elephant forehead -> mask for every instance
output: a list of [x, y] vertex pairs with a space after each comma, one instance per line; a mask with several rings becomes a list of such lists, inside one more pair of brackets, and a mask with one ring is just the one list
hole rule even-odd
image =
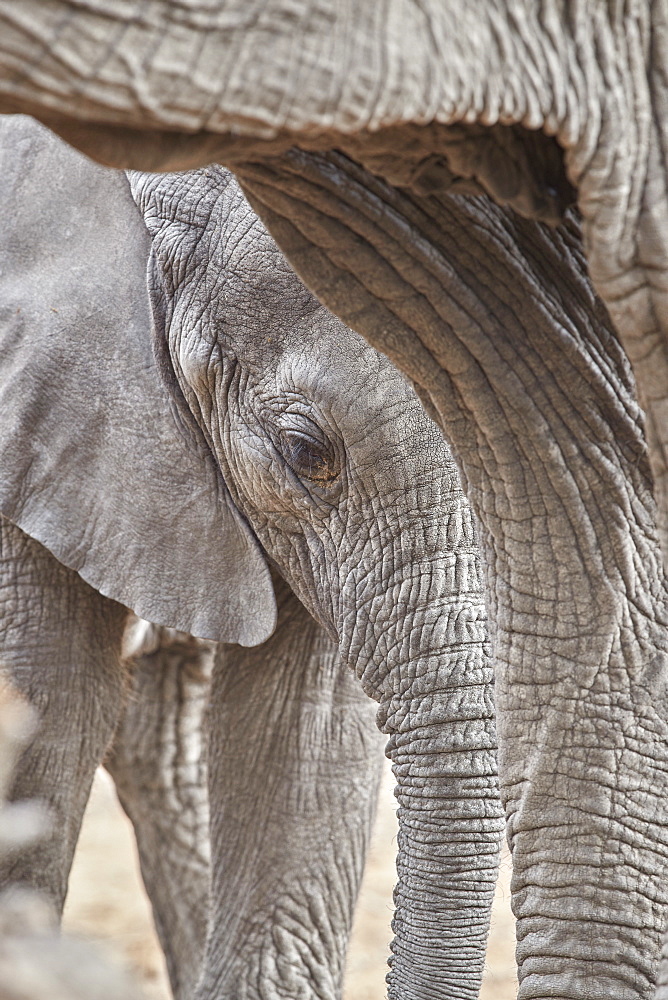
[[246, 285], [250, 296], [256, 289], [289, 284], [303, 287], [282, 253], [246, 200], [234, 176], [222, 166], [214, 165], [203, 169], [176, 174], [150, 174], [128, 171], [131, 191], [153, 240], [154, 248], [166, 267], [178, 270], [181, 279], [186, 279], [188, 284], [205, 281], [213, 288], [230, 281], [238, 285], [241, 292]]
[[[320, 308], [319, 303], [303, 284], [246, 200], [234, 176], [222, 167], [213, 166], [183, 174], [157, 175], [128, 172], [132, 194], [143, 215], [172, 305], [174, 315], [179, 317], [179, 326], [187, 328], [200, 323], [199, 333], [228, 336], [242, 334], [237, 346], [243, 353], [244, 343], [258, 338], [261, 344], [277, 343], [277, 335], [284, 331], [288, 337], [291, 329], [305, 316]], [[275, 333], [266, 340], [263, 335], [269, 329]]]

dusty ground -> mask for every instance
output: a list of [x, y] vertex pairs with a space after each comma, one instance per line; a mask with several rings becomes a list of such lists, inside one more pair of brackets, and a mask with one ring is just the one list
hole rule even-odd
[[[93, 789], [72, 873], [64, 923], [67, 930], [103, 941], [141, 978], [147, 1000], [169, 1000], [170, 995], [162, 957], [152, 928], [150, 910], [138, 877], [131, 828], [116, 801], [112, 783], [104, 772], [100, 772]], [[345, 1000], [384, 1000], [385, 961], [390, 937], [391, 895], [393, 882], [396, 828], [391, 777], [389, 773], [381, 794], [376, 830], [358, 907], [349, 957]], [[513, 1000], [516, 986], [513, 963], [514, 929], [509, 907], [509, 861], [505, 856], [494, 910], [482, 1000]]]

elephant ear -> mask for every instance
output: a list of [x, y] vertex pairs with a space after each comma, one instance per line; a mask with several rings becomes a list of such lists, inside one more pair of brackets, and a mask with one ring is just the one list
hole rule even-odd
[[276, 607], [268, 566], [253, 534], [233, 504], [218, 467], [203, 440], [193, 447], [192, 434], [183, 427], [154, 353], [152, 324], [160, 321], [149, 301], [147, 271], [152, 243], [124, 174], [95, 166], [28, 118], [14, 117], [0, 122], [0, 201], [3, 224], [0, 237], [0, 512], [78, 573], [97, 590], [152, 621], [215, 640], [252, 645], [265, 641], [275, 627]]

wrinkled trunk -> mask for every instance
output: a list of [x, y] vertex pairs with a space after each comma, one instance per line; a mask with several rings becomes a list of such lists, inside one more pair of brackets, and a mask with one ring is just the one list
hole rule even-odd
[[[477, 547], [471, 511], [460, 491], [455, 470], [451, 467], [450, 496], [434, 513], [418, 490], [423, 519], [407, 525], [383, 559], [382, 581], [353, 581], [363, 609], [350, 614], [356, 625], [342, 624], [343, 654], [361, 680], [365, 691], [379, 703], [378, 726], [389, 737], [387, 750], [397, 781], [399, 833], [391, 969], [388, 976], [389, 998], [477, 997], [481, 980], [502, 825], [498, 795], [491, 671]], [[388, 575], [386, 565], [394, 558], [395, 572]]]
[[[210, 760], [214, 908], [204, 975], [197, 996], [210, 998], [302, 995], [327, 1000], [340, 996], [343, 957], [366, 848], [370, 810], [375, 800], [374, 757], [378, 745], [368, 727], [376, 713], [334, 646], [281, 582], [276, 581], [280, 621], [275, 636], [256, 650], [221, 646], [212, 693]], [[389, 990], [391, 998], [476, 997], [480, 986], [501, 829], [485, 619], [471, 515], [458, 496], [445, 520], [414, 534], [451, 551], [432, 563], [412, 559], [407, 538], [398, 544], [405, 559], [392, 578], [372, 581], [361, 565], [355, 585], [358, 601], [342, 626], [344, 660], [354, 666], [364, 688], [380, 705], [376, 720], [389, 739], [388, 750], [398, 782], [399, 824], [398, 880]]]
[[465, 648], [477, 640], [470, 636], [459, 640], [453, 636], [455, 653], [421, 658], [392, 672], [399, 684], [403, 667], [414, 679], [416, 694], [410, 701], [410, 707], [384, 718], [387, 705], [381, 704], [382, 730], [390, 735], [387, 750], [397, 782], [399, 832], [391, 968], [388, 978], [389, 998], [477, 997], [480, 988], [497, 866], [501, 826], [498, 795], [489, 672], [475, 648]]
[[518, 921], [520, 996], [525, 1000], [586, 995], [597, 1000], [645, 998], [652, 994], [668, 903], [668, 837], [662, 820], [668, 796], [666, 594], [642, 421], [628, 365], [603, 307], [589, 285], [576, 223], [551, 231], [517, 219], [483, 200], [420, 196], [395, 190], [337, 153], [321, 157], [295, 153], [273, 164], [246, 168], [245, 177], [259, 213], [318, 296], [408, 372], [447, 434], [480, 522], [494, 628], [501, 773], [514, 864], [513, 905]]

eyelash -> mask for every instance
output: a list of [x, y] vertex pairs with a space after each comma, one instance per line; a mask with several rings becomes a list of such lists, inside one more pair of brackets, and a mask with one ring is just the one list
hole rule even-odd
[[285, 460], [298, 477], [312, 482], [321, 483], [329, 482], [336, 478], [338, 471], [335, 452], [329, 444], [317, 440], [308, 434], [295, 430], [284, 430], [281, 434], [279, 440], [279, 449]]

